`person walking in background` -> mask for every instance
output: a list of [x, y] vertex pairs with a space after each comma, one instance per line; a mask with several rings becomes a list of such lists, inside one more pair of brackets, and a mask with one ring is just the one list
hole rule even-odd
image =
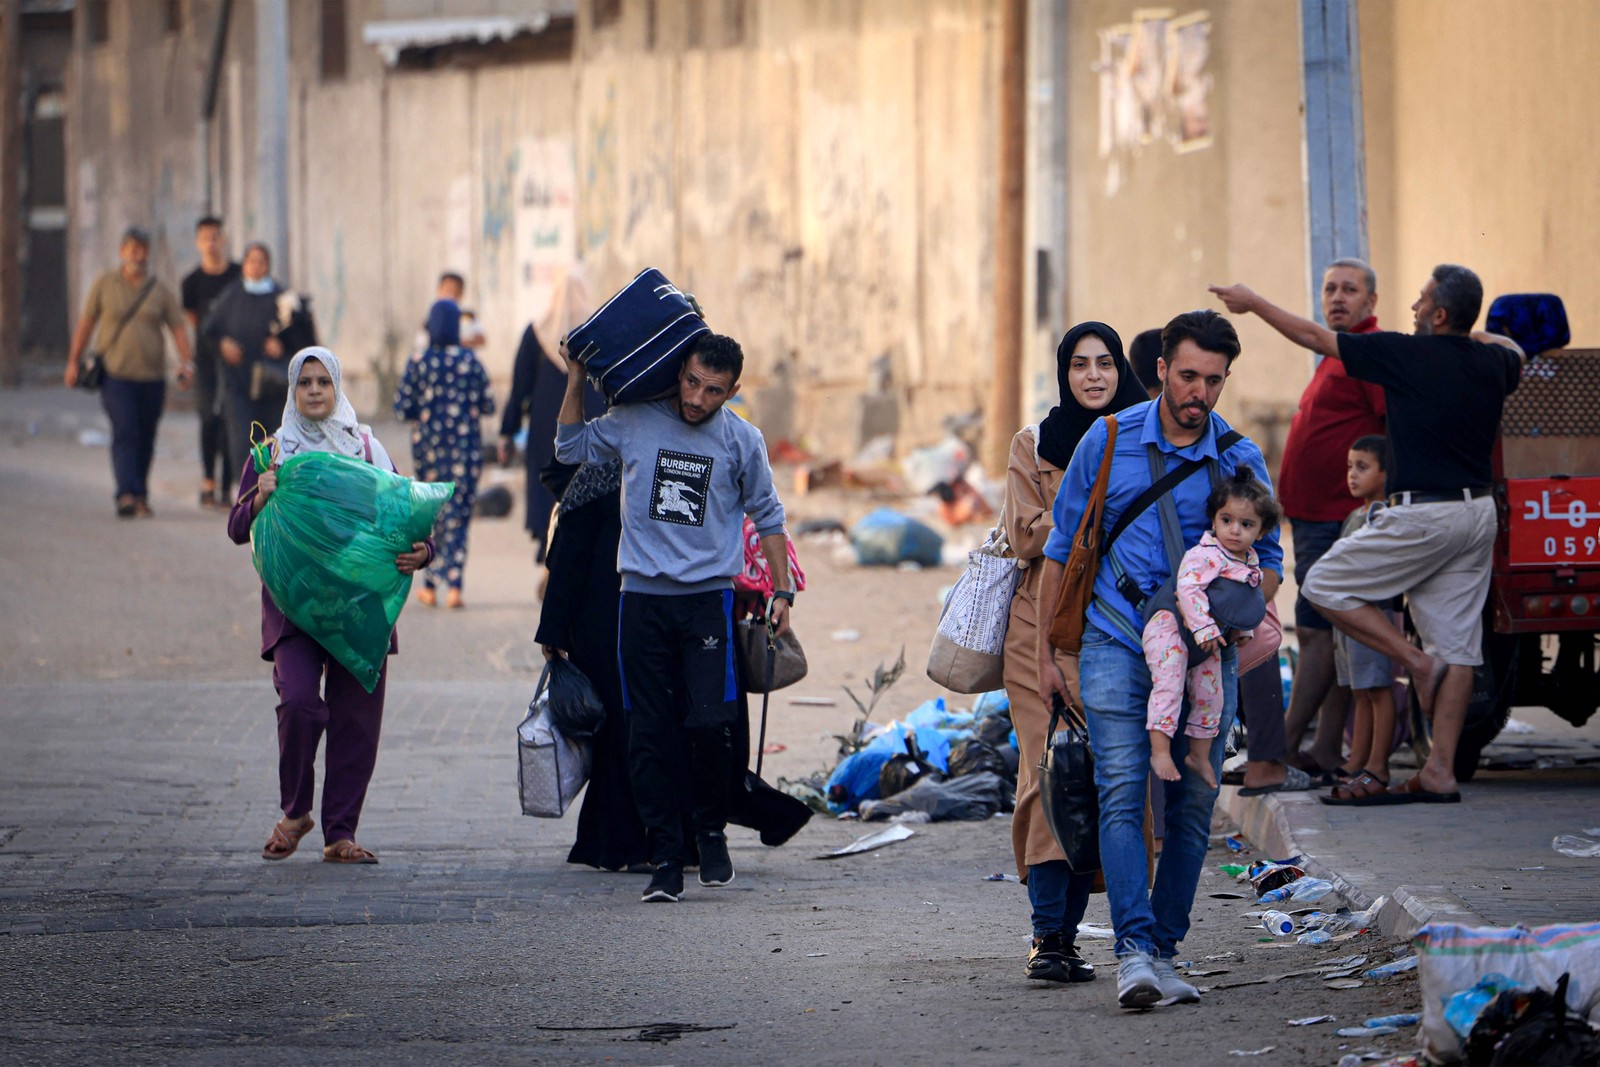
[[69, 388], [78, 386], [84, 355], [92, 335], [99, 341], [105, 376], [100, 387], [101, 402], [112, 427], [111, 458], [115, 484], [115, 508], [119, 518], [150, 517], [148, 479], [166, 393], [165, 325], [180, 358], [177, 380], [180, 388], [189, 389], [194, 365], [180, 305], [172, 290], [152, 275], [148, 268], [150, 237], [143, 229], [128, 228], [119, 246], [120, 268], [102, 274], [91, 287], [71, 342], [63, 380]]
[[481, 420], [495, 411], [488, 375], [474, 353], [460, 343], [460, 310], [453, 300], [439, 300], [433, 305], [428, 318], [429, 346], [408, 362], [393, 405], [396, 417], [412, 423], [411, 441], [415, 476], [425, 482], [454, 481], [454, 492], [441, 511], [435, 527], [441, 550], [429, 566], [417, 598], [425, 605], [435, 605], [438, 585], [447, 585], [447, 607], [457, 609], [464, 607], [462, 590], [470, 524], [483, 462]]
[[230, 497], [235, 472], [245, 453], [244, 442], [232, 440], [226, 430], [223, 366], [217, 344], [200, 330], [218, 296], [240, 277], [240, 266], [227, 257], [222, 220], [208, 215], [196, 223], [195, 242], [201, 263], [181, 281], [182, 308], [195, 334], [195, 397], [199, 423], [199, 447], [203, 481], [198, 500], [202, 508], [222, 508]]
[[1157, 363], [1161, 355], [1161, 330], [1156, 328], [1143, 331], [1137, 334], [1129, 348], [1129, 360], [1138, 379], [1144, 387], [1147, 399], [1154, 400], [1162, 393]]
[[[588, 316], [589, 299], [581, 268], [573, 266], [556, 279], [550, 310], [538, 323], [530, 323], [523, 332], [515, 358], [510, 393], [502, 414], [498, 453], [502, 466], [510, 467], [516, 452], [516, 439], [526, 423], [527, 441], [524, 453], [526, 480], [524, 525], [535, 546], [535, 563], [545, 562], [550, 522], [556, 499], [541, 479], [541, 473], [554, 458], [557, 418], [566, 388], [567, 368], [560, 356], [553, 353], [564, 336]], [[607, 410], [604, 398], [591, 386], [586, 386], [584, 394], [584, 418], [599, 418]]]
[[259, 241], [246, 245], [239, 280], [218, 295], [201, 329], [206, 339], [216, 345], [223, 363], [223, 383], [226, 437], [242, 454], [247, 450], [252, 422], [271, 427], [286, 403], [289, 389], [287, 369], [290, 352], [277, 336], [279, 284], [271, 276], [271, 252]]
[[[1038, 663], [1040, 632], [1052, 608], [1039, 603], [1044, 546], [1054, 527], [1052, 510], [1060, 483], [1078, 442], [1097, 419], [1143, 402], [1145, 391], [1123, 354], [1119, 335], [1105, 323], [1085, 322], [1071, 328], [1056, 348], [1058, 403], [1037, 426], [1025, 427], [1013, 437], [1008, 462], [1003, 510], [1008, 541], [1023, 573], [1011, 603], [1005, 644], [1004, 679], [1020, 753], [1012, 841], [1018, 875], [1026, 883], [1032, 912], [1032, 939], [1024, 973], [1031, 979], [1061, 982], [1090, 981], [1096, 974], [1075, 947], [1076, 934], [1096, 879], [1093, 872], [1073, 873], [1044, 816], [1037, 766], [1046, 746], [1050, 709], [1040, 694]], [[1056, 659], [1076, 685], [1076, 659], [1062, 654]]]
[[[1365, 436], [1385, 433], [1386, 407], [1382, 387], [1349, 376], [1341, 359], [1323, 359], [1316, 365], [1288, 430], [1280, 470], [1281, 501], [1291, 528], [1297, 593], [1294, 608], [1299, 653], [1285, 727], [1288, 764], [1317, 775], [1316, 784], [1327, 785], [1339, 780], [1345, 722], [1351, 694], [1334, 679], [1333, 625], [1304, 595], [1303, 588], [1309, 571], [1340, 535], [1340, 526], [1350, 509], [1344, 458], [1353, 441]], [[1363, 335], [1378, 332], [1376, 275], [1371, 266], [1359, 259], [1338, 259], [1325, 268], [1321, 297], [1323, 317], [1330, 331]], [[1254, 759], [1254, 765], [1247, 765], [1243, 781], [1247, 787], [1266, 786], [1285, 779], [1285, 766]], [[1299, 746], [1314, 716], [1317, 724], [1310, 752], [1302, 754]]]
[[[1305, 595], [1338, 629], [1406, 666], [1422, 710], [1432, 715], [1432, 749], [1416, 775], [1390, 792], [1407, 802], [1452, 803], [1460, 801], [1453, 764], [1471, 693], [1473, 669], [1482, 662], [1482, 613], [1488, 590], [1496, 523], [1492, 459], [1505, 399], [1521, 381], [1523, 351], [1512, 339], [1472, 329], [1482, 305], [1482, 284], [1475, 272], [1459, 265], [1441, 264], [1434, 269], [1413, 306], [1415, 333], [1340, 334], [1284, 310], [1243, 285], [1211, 288], [1232, 312], [1255, 314], [1292, 342], [1343, 363], [1350, 376], [1383, 386], [1389, 426], [1389, 504], [1371, 524], [1336, 542], [1306, 576]], [[1412, 644], [1378, 606], [1404, 594], [1423, 647]]]
[[[1394, 740], [1396, 709], [1392, 682], [1393, 666], [1389, 657], [1340, 632], [1334, 632], [1336, 682], [1352, 691], [1353, 700], [1353, 723], [1349, 758], [1341, 768], [1345, 782], [1336, 786], [1322, 802], [1337, 805], [1367, 805], [1388, 803], [1389, 759]], [[1369, 524], [1386, 505], [1386, 438], [1378, 434], [1359, 438], [1348, 451], [1347, 480], [1350, 495], [1361, 502], [1342, 524], [1341, 539]], [[1399, 623], [1391, 610], [1391, 622]]]
[[[1106, 551], [1096, 572], [1080, 650], [1080, 688], [1093, 752], [1100, 807], [1100, 849], [1116, 938], [1118, 1004], [1125, 1008], [1150, 1008], [1161, 1002], [1196, 1002], [1199, 992], [1177, 975], [1171, 959], [1188, 931], [1194, 895], [1206, 854], [1217, 788], [1190, 774], [1165, 784], [1166, 835], [1152, 885], [1143, 838], [1144, 801], [1150, 769], [1150, 743], [1145, 720], [1152, 682], [1141, 644], [1141, 608], [1180, 563], [1168, 557], [1160, 509], [1147, 494], [1157, 480], [1196, 461], [1190, 472], [1161, 495], [1176, 513], [1180, 543], [1193, 546], [1205, 529], [1211, 482], [1200, 470], [1222, 479], [1245, 466], [1268, 488], [1271, 483], [1259, 447], [1236, 433], [1213, 411], [1241, 348], [1233, 324], [1213, 311], [1193, 311], [1174, 317], [1162, 331], [1161, 398], [1120, 412], [1102, 523], [1109, 530], [1128, 512], [1124, 532]], [[1074, 535], [1095, 485], [1109, 437], [1103, 419], [1090, 428], [1073, 454], [1054, 504], [1054, 528], [1046, 543], [1040, 603], [1057, 604]], [[1071, 696], [1044, 626], [1039, 644], [1039, 692], [1044, 699]], [[1275, 532], [1254, 543], [1262, 571], [1261, 593], [1269, 603], [1280, 582], [1282, 553]], [[1229, 645], [1221, 653], [1223, 711], [1217, 729], [1225, 736], [1236, 712], [1236, 650]], [[1211, 747], [1213, 776], [1220, 770], [1222, 746]], [[1172, 748], [1176, 758], [1185, 756], [1188, 738], [1177, 738]], [[1143, 496], [1151, 504], [1135, 514], [1129, 510]]]
[[[260, 855], [267, 860], [286, 860], [315, 825], [310, 813], [314, 799], [316, 749], [326, 733], [325, 766], [322, 802], [325, 863], [376, 864], [379, 857], [353, 840], [377, 757], [387, 673], [385, 664], [371, 693], [319, 643], [289, 621], [263, 585], [262, 592], [262, 658], [273, 663], [273, 684], [279, 695], [278, 716], [280, 800], [283, 818], [276, 823]], [[298, 352], [288, 364], [293, 388], [283, 410], [281, 424], [271, 438], [273, 465], [258, 475], [252, 461], [243, 464], [239, 494], [228, 518], [228, 533], [234, 544], [249, 544], [251, 525], [277, 487], [277, 469], [283, 459], [309, 452], [326, 452], [351, 457], [391, 471], [396, 468], [368, 426], [360, 425], [343, 391], [340, 361], [329, 350], [313, 347]], [[396, 570], [411, 575], [434, 558], [431, 538], [395, 557]], [[390, 635], [389, 655], [398, 652], [397, 637]]]
[[[466, 284], [464, 276], [454, 271], [445, 271], [439, 276], [436, 286], [435, 300], [449, 300], [461, 308], [460, 341], [463, 346], [476, 349], [484, 346], [486, 340], [476, 321], [476, 315], [464, 306]], [[428, 325], [425, 321], [418, 331], [414, 351], [420, 351], [429, 346]]]

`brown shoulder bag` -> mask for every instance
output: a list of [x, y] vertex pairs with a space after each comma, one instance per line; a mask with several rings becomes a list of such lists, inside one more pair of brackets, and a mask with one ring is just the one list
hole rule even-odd
[[1074, 537], [1049, 629], [1049, 638], [1055, 650], [1075, 654], [1079, 651], [1084, 630], [1086, 613], [1093, 597], [1093, 589], [1100, 562], [1103, 536], [1103, 518], [1117, 430], [1116, 416], [1106, 416], [1107, 432], [1104, 453], [1096, 481]]

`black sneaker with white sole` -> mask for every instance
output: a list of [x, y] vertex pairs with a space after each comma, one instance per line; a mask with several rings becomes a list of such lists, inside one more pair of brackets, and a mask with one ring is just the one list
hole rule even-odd
[[710, 887], [727, 885], [734, 880], [735, 872], [728, 851], [725, 832], [697, 834], [696, 842], [700, 860], [698, 879], [701, 885]]
[[641, 902], [679, 902], [684, 890], [683, 870], [681, 864], [673, 863], [663, 863], [656, 867], [648, 887], [641, 898]]

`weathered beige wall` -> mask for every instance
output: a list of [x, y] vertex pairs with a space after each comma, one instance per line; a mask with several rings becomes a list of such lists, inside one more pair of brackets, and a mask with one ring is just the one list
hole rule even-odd
[[[1180, 153], [1166, 137], [1100, 154], [1100, 31], [1131, 21], [1134, 12], [1149, 5], [1121, 0], [1094, 0], [1072, 4], [1069, 37], [1071, 160], [1066, 291], [1069, 322], [1098, 318], [1114, 326], [1128, 343], [1139, 331], [1160, 326], [1176, 313], [1201, 307], [1222, 308], [1205, 289], [1210, 284], [1245, 281], [1293, 308], [1305, 310], [1306, 279], [1297, 4], [1238, 0], [1172, 7], [1175, 17], [1209, 10], [1212, 21], [1208, 70], [1214, 80], [1210, 96], [1211, 145]], [[1309, 377], [1309, 360], [1256, 320], [1235, 318], [1244, 348], [1218, 408], [1225, 418], [1245, 421], [1269, 445]]]
[[1600, 122], [1594, 111], [1600, 88], [1600, 0], [1363, 0], [1361, 28], [1374, 257], [1381, 270], [1386, 325], [1403, 326], [1411, 321], [1407, 309], [1437, 262], [1460, 262], [1481, 274], [1487, 300], [1507, 292], [1553, 291], [1565, 300], [1575, 346], [1600, 346]]

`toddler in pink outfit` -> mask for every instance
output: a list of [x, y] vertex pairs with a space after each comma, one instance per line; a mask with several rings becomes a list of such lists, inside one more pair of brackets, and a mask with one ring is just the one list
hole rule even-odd
[[[1184, 766], [1214, 789], [1217, 785], [1208, 754], [1224, 708], [1220, 652], [1230, 636], [1227, 621], [1215, 618], [1208, 592], [1216, 580], [1227, 579], [1259, 590], [1262, 575], [1253, 543], [1276, 525], [1281, 511], [1269, 491], [1244, 468], [1214, 490], [1206, 506], [1212, 527], [1195, 547], [1185, 553], [1178, 567], [1174, 592], [1179, 615], [1164, 608], [1152, 612], [1141, 637], [1152, 680], [1147, 716], [1153, 773], [1164, 780], [1177, 781], [1181, 775], [1171, 756], [1171, 741], [1177, 732], [1186, 682], [1191, 709], [1184, 732], [1190, 740]], [[1252, 637], [1252, 629], [1232, 629], [1234, 642], [1240, 646]], [[1179, 626], [1191, 631], [1196, 654], [1191, 655]]]

